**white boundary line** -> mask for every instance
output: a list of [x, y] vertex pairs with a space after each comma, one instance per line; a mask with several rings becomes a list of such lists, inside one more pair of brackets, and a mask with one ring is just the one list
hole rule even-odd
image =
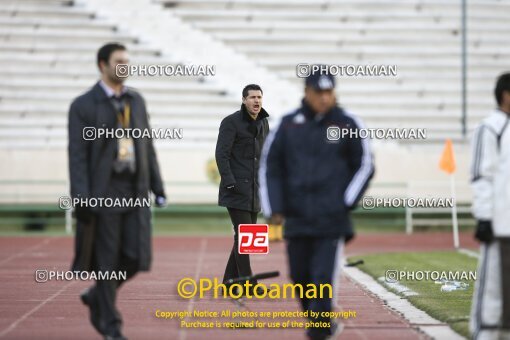
[[48, 303], [54, 299], [70, 286], [76, 282], [77, 281], [73, 281], [67, 284], [55, 293], [43, 301], [26, 313], [12, 323], [0, 333], [0, 337], [4, 337], [7, 334], [13, 330], [22, 322], [40, 309]]
[[464, 338], [452, 330], [447, 324], [433, 318], [424, 312], [416, 308], [407, 300], [387, 290], [369, 275], [354, 267], [345, 267], [344, 272], [348, 277], [375, 295], [380, 299], [390, 308], [396, 311], [413, 326], [415, 326], [424, 333], [434, 339], [456, 340]]
[[[203, 264], [204, 257], [206, 252], [207, 244], [207, 238], [203, 238], [201, 241], [200, 250], [197, 262], [197, 265], [194, 277], [195, 282], [199, 281], [199, 278], [200, 274]], [[179, 339], [181, 340], [185, 340], [186, 338], [186, 329], [182, 328], [180, 328], [179, 333]], [[194, 296], [193, 298], [189, 300], [187, 311], [191, 312], [193, 308], [195, 300]]]
[[389, 282], [385, 281], [385, 277], [380, 277], [376, 280], [380, 282], [385, 282], [388, 287], [395, 292], [399, 293], [405, 296], [415, 296], [419, 295], [418, 293], [412, 290], [406, 286], [401, 284], [399, 281], [391, 282]]
[[463, 248], [459, 248], [458, 251], [460, 253], [468, 256], [471, 257], [479, 259], [479, 253], [476, 252], [468, 249]]
[[38, 243], [30, 247], [12, 255], [0, 261], [0, 265], [2, 265], [17, 257], [21, 256], [43, 246], [47, 245], [54, 238], [49, 237], [42, 240]]

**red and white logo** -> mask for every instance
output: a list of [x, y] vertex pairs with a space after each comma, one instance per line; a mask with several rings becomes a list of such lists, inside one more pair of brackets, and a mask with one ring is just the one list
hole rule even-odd
[[269, 251], [269, 239], [268, 235], [269, 227], [267, 224], [240, 224], [239, 227], [239, 235], [238, 250], [239, 254], [267, 254]]

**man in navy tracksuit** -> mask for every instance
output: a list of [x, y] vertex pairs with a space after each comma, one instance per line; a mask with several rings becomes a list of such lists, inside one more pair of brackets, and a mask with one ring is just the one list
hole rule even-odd
[[[264, 145], [259, 175], [260, 179], [260, 193], [263, 212], [275, 225], [284, 222], [291, 279], [296, 283], [302, 284], [305, 290], [307, 284], [333, 284], [335, 292], [339, 279], [340, 261], [344, 242], [351, 240], [354, 235], [350, 214], [367, 187], [374, 172], [373, 159], [367, 139], [356, 138], [355, 134], [340, 138], [331, 130], [348, 129], [355, 131], [364, 127], [361, 121], [337, 105], [334, 90], [335, 78], [323, 69], [313, 73], [305, 80], [305, 95], [301, 107], [282, 118], [277, 128], [272, 130]], [[313, 299], [301, 298], [303, 310], [311, 310], [316, 312], [331, 311], [333, 301], [329, 298]], [[307, 333], [310, 339], [326, 339], [341, 329], [336, 323], [331, 322], [331, 327], [316, 327], [308, 329]], [[309, 321], [330, 323], [330, 318], [319, 318]]]

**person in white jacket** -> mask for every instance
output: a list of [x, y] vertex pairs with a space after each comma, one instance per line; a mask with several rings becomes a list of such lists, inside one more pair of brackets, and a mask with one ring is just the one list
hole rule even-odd
[[471, 313], [470, 329], [475, 340], [490, 339], [510, 339], [510, 125], [510, 73], [505, 73], [499, 77], [496, 84], [495, 93], [498, 108], [487, 117], [482, 122], [475, 132], [473, 143], [473, 156], [471, 169], [473, 196], [473, 214], [477, 221], [477, 227], [475, 236], [481, 243], [479, 263]]

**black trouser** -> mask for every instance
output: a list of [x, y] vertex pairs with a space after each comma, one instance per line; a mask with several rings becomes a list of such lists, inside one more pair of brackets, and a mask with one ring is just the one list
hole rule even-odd
[[226, 266], [223, 281], [244, 276], [251, 276], [252, 272], [250, 262], [249, 255], [245, 254], [239, 254], [238, 249], [238, 230], [239, 224], [255, 224], [257, 221], [257, 212], [253, 212], [231, 208], [227, 208], [234, 228], [234, 243]]
[[[139, 246], [139, 234], [138, 211], [135, 209], [127, 212], [115, 212], [101, 213], [97, 215], [97, 219], [94, 252], [94, 258], [98, 271], [105, 272], [113, 272], [126, 271], [126, 279], [130, 279], [138, 272]], [[94, 301], [100, 316], [100, 332], [105, 335], [119, 336], [122, 323], [122, 319], [115, 305], [116, 303], [117, 290], [126, 280], [98, 280], [93, 288], [91, 289], [90, 296]]]
[[[320, 291], [320, 284], [328, 284], [333, 285], [334, 273], [337, 265], [339, 265], [337, 257], [337, 251], [339, 247], [339, 238], [325, 237], [293, 237], [287, 239], [287, 249], [291, 280], [296, 284], [301, 284], [305, 293], [308, 284], [313, 284], [317, 287], [317, 296]], [[330, 312], [332, 309], [332, 300], [329, 296], [329, 289], [323, 289], [324, 294], [323, 298], [310, 299], [304, 295], [300, 299], [301, 305], [304, 311], [310, 310], [316, 312]], [[324, 333], [329, 334], [329, 328], [320, 328], [311, 327], [310, 331], [317, 334]], [[330, 318], [319, 317], [309, 320], [315, 322], [330, 322]], [[299, 295], [299, 290], [296, 288], [296, 295]], [[333, 299], [335, 293], [332, 288]]]
[[499, 238], [500, 250], [501, 275], [502, 299], [502, 328], [506, 330], [510, 330], [510, 237], [505, 237], [503, 238]]

